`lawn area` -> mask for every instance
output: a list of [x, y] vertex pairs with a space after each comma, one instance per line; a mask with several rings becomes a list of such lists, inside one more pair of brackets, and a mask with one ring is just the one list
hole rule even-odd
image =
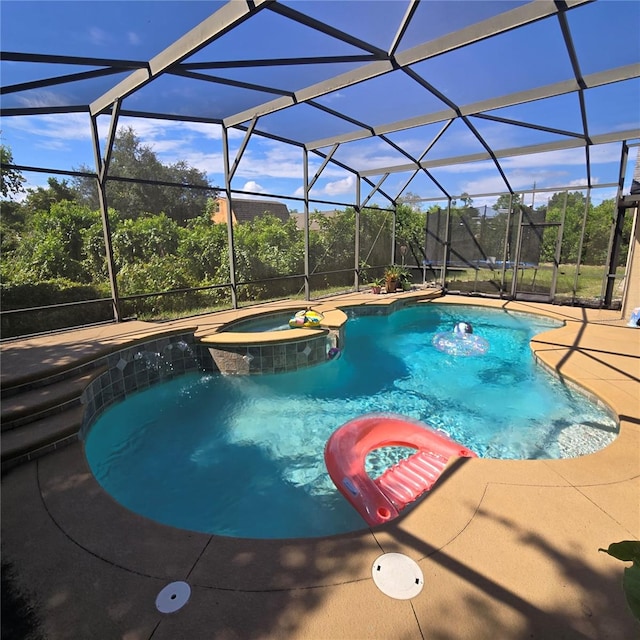
[[[556, 286], [556, 298], [574, 298], [574, 286], [576, 287], [575, 297], [588, 300], [596, 300], [602, 295], [603, 279], [606, 268], [602, 265], [581, 265], [576, 285], [575, 281], [577, 265], [573, 264], [561, 264], [558, 270]], [[501, 272], [497, 270], [481, 269], [477, 271], [473, 269], [448, 273], [448, 290], [459, 290], [464, 292], [499, 293], [501, 288]], [[549, 293], [553, 275], [553, 269], [551, 264], [541, 264], [536, 268], [527, 268], [519, 270], [517, 291], [523, 293]], [[510, 292], [514, 272], [510, 270], [505, 273], [504, 291]], [[621, 297], [622, 291], [622, 272], [614, 293], [614, 298]]]

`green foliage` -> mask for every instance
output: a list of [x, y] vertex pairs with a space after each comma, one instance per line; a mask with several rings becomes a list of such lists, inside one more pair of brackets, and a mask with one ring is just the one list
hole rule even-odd
[[[407, 205], [402, 204], [396, 208], [396, 238], [398, 244], [407, 246], [409, 255], [418, 257], [421, 256], [421, 249], [424, 243], [425, 227], [425, 215], [421, 212]], [[421, 257], [416, 262], [421, 264]]]
[[[204, 201], [197, 214], [184, 222], [160, 209], [154, 212], [144, 208], [144, 185], [118, 184], [131, 190], [122, 201], [128, 210], [108, 209], [118, 287], [121, 295], [129, 298], [124, 304], [124, 314], [151, 317], [179, 316], [182, 310], [229, 305], [229, 283], [228, 226], [210, 221], [214, 200]], [[0, 230], [2, 245], [0, 264], [5, 307], [9, 300], [20, 309], [39, 305], [43, 294], [19, 287], [46, 281], [50, 294], [42, 305], [66, 301], [69, 291], [85, 291], [81, 295], [110, 297], [103, 226], [99, 210], [86, 205], [86, 194], [68, 183], [51, 178], [46, 188], [30, 189], [23, 203], [4, 201]], [[268, 214], [234, 227], [237, 292], [240, 301], [249, 301], [291, 297], [303, 290], [304, 234], [292, 219], [284, 223]], [[312, 213], [309, 246], [312, 290], [338, 291], [354, 286], [355, 208], [348, 207], [330, 214]], [[512, 246], [515, 242], [517, 216], [511, 217], [511, 229], [507, 231], [507, 213], [484, 216], [470, 206], [471, 199], [465, 196], [463, 206], [451, 208], [451, 257], [457, 260], [457, 249], [466, 255], [475, 250], [502, 258], [506, 233]], [[435, 216], [442, 220], [430, 230], [433, 252], [445, 232], [446, 215], [421, 210], [419, 198], [397, 206], [396, 256], [401, 245], [409, 247], [400, 265], [393, 265], [398, 279], [408, 281], [411, 271], [403, 266], [420, 264], [425, 254], [425, 233]], [[358, 259], [361, 282], [377, 281], [391, 261], [393, 230], [393, 213], [373, 206], [360, 211], [360, 255]], [[589, 208], [583, 249], [580, 286], [587, 266], [592, 260], [601, 266], [607, 253], [614, 201]], [[578, 191], [568, 197], [565, 260], [577, 255], [577, 246], [585, 200]], [[159, 169], [152, 151], [141, 146], [131, 131], [122, 137], [122, 148], [134, 156], [127, 166], [133, 171], [137, 163]], [[44, 328], [73, 325], [76, 316], [83, 316], [84, 308], [72, 307], [61, 315], [35, 313]], [[550, 199], [547, 220], [557, 219], [564, 204], [564, 193]], [[110, 302], [100, 306], [101, 320], [110, 313]], [[137, 201], [135, 216], [130, 214], [128, 206]], [[6, 297], [13, 286], [20, 295]], [[623, 233], [630, 235], [630, 218]], [[188, 173], [188, 167], [182, 165], [177, 169]], [[471, 279], [475, 282], [477, 274], [471, 269]], [[557, 291], [563, 287], [561, 273]], [[202, 288], [194, 293], [181, 290]], [[11, 320], [14, 331], [17, 315]], [[539, 284], [545, 273], [538, 273]], [[47, 316], [55, 317], [49, 325]]]
[[113, 231], [113, 240], [114, 256], [116, 264], [119, 269], [131, 264], [148, 262], [155, 257], [165, 257], [176, 252], [179, 244], [181, 231], [176, 222], [170, 219], [165, 214], [148, 215], [135, 219], [126, 219], [118, 224]]
[[[10, 284], [3, 283], [0, 287], [0, 300], [3, 311], [33, 307], [39, 307], [91, 300], [98, 300], [109, 297], [109, 289], [107, 284], [97, 285], [81, 285], [63, 278], [32, 283]], [[2, 338], [6, 338], [49, 330], [108, 320], [112, 318], [110, 302], [97, 302], [78, 306], [68, 306], [26, 313], [3, 314], [1, 334]]]
[[223, 224], [213, 224], [206, 214], [189, 222], [186, 232], [182, 234], [178, 250], [178, 255], [184, 262], [193, 279], [203, 285], [212, 284], [218, 284], [229, 281], [227, 225]]
[[25, 225], [25, 213], [21, 204], [17, 202], [7, 200], [0, 202], [0, 255], [8, 251], [10, 252], [16, 249], [21, 240], [22, 231]]
[[[572, 263], [578, 260], [579, 241], [582, 229], [582, 222], [585, 212], [586, 199], [582, 192], [571, 192], [566, 195], [566, 207], [564, 221], [563, 239], [560, 259], [560, 263]], [[548, 202], [546, 214], [546, 222], [561, 222], [563, 209], [565, 205], [565, 193], [556, 193]], [[543, 244], [540, 261], [549, 262], [553, 260], [555, 252], [555, 236], [550, 234]]]
[[8, 276], [13, 282], [24, 282], [66, 278], [79, 282], [89, 283], [92, 279], [91, 274], [86, 271], [83, 262], [86, 256], [84, 248], [84, 231], [99, 220], [99, 214], [77, 204], [65, 200], [52, 204], [49, 211], [38, 211], [30, 215], [22, 233], [22, 240], [8, 256], [6, 262], [3, 255], [3, 277]]
[[510, 194], [501, 194], [498, 198], [492, 208], [497, 211], [509, 210], [510, 206], [512, 210], [517, 210], [520, 204], [522, 204], [520, 194], [513, 194], [511, 197]]
[[77, 191], [65, 180], [59, 181], [53, 177], [49, 177], [47, 182], [49, 186], [47, 188], [39, 187], [27, 190], [27, 196], [24, 202], [24, 208], [26, 213], [49, 212], [54, 204], [66, 201], [73, 202], [77, 200]]
[[[109, 206], [116, 210], [124, 217], [135, 219], [147, 213], [157, 215], [163, 212], [170, 218], [183, 225], [187, 220], [198, 217], [207, 209], [207, 198], [217, 193], [215, 189], [194, 189], [112, 180], [107, 181], [107, 199]], [[171, 183], [204, 187], [210, 187], [205, 174], [182, 161], [169, 165], [163, 164], [149, 145], [144, 145], [130, 126], [118, 130], [114, 143], [108, 176]], [[98, 197], [94, 179], [76, 178], [74, 185], [79, 195], [80, 201], [94, 209], [98, 209]], [[92, 172], [92, 168], [80, 167], [84, 172]]]
[[[348, 276], [331, 275], [332, 284], [346, 284], [349, 279], [353, 280], [353, 270], [355, 263], [354, 256], [355, 220], [355, 208], [348, 207], [343, 211], [330, 216], [320, 215], [312, 215], [310, 219], [319, 226], [319, 232], [310, 235], [310, 268], [312, 273], [345, 270], [352, 270]], [[324, 279], [327, 284], [330, 280]]]
[[[0, 172], [0, 193], [4, 199], [25, 191], [22, 184], [25, 180], [21, 173], [15, 169], [3, 167]], [[5, 164], [12, 164], [14, 162], [11, 149], [3, 144], [0, 144], [0, 163]]]
[[391, 211], [385, 211], [375, 207], [362, 209], [360, 216], [360, 237], [361, 261], [374, 267], [380, 267], [388, 263], [391, 259], [391, 245], [393, 226], [393, 215]]
[[[284, 224], [274, 216], [267, 214], [257, 218], [251, 222], [235, 226], [234, 236], [236, 265], [236, 278], [238, 282], [250, 282], [301, 273], [304, 269], [304, 243], [303, 234], [297, 229], [295, 220], [291, 219]], [[267, 295], [277, 295], [287, 284], [267, 283], [256, 284], [252, 289], [245, 289], [246, 292], [252, 291], [261, 298]]]
[[600, 548], [599, 551], [604, 552], [617, 559], [626, 562], [632, 562], [632, 565], [624, 569], [622, 585], [629, 608], [636, 619], [640, 622], [640, 541], [635, 541], [628, 540], [615, 543], [611, 543], [607, 549]]
[[401, 280], [402, 275], [405, 270], [399, 265], [392, 264], [386, 267], [384, 273], [384, 277], [386, 281], [393, 280], [397, 281]]

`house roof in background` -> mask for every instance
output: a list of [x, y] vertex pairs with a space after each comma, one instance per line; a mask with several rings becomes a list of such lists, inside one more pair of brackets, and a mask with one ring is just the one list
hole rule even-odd
[[287, 206], [283, 203], [266, 200], [255, 200], [242, 198], [232, 199], [232, 211], [238, 223], [247, 222], [251, 222], [256, 218], [264, 215], [268, 213], [271, 214], [283, 222], [288, 222], [290, 215]]

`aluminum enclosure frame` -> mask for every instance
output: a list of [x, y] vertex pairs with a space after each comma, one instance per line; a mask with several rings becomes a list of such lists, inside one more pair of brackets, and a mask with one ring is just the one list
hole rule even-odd
[[[11, 95], [130, 71], [128, 76], [88, 103], [44, 106], [0, 107], [1, 118], [60, 113], [86, 113], [91, 123], [100, 207], [102, 215], [114, 319], [121, 320], [120, 303], [107, 213], [106, 182], [116, 178], [108, 174], [110, 152], [119, 117], [172, 119], [221, 125], [223, 138], [224, 184], [211, 187], [224, 192], [230, 202], [233, 197], [232, 180], [249, 142], [255, 135], [299, 148], [304, 178], [302, 198], [305, 227], [305, 298], [310, 298], [309, 233], [310, 190], [328, 166], [335, 166], [353, 175], [356, 180], [356, 202], [348, 204], [356, 209], [356, 218], [375, 194], [384, 197], [393, 211], [416, 175], [423, 174], [449, 204], [462, 194], [451, 193], [430, 173], [433, 169], [490, 160], [505, 188], [490, 195], [517, 194], [503, 167], [503, 161], [511, 157], [573, 149], [584, 149], [586, 171], [584, 182], [566, 188], [587, 190], [587, 202], [594, 187], [617, 187], [620, 200], [629, 147], [638, 146], [640, 126], [595, 134], [590, 129], [585, 93], [589, 89], [640, 78], [640, 62], [584, 75], [566, 14], [591, 4], [593, 0], [559, 0], [555, 2], [530, 2], [402, 51], [398, 47], [416, 15], [421, 0], [408, 0], [406, 11], [387, 50], [303, 13], [289, 3], [271, 0], [231, 1], [149, 60], [63, 56], [25, 52], [1, 52], [0, 57], [6, 61], [99, 67], [92, 71], [53, 76], [1, 87], [0, 95]], [[573, 72], [571, 79], [468, 104], [458, 104], [414, 70], [413, 65], [549, 18], [556, 19]], [[359, 50], [363, 53], [277, 59], [190, 61], [191, 56], [205, 49], [208, 45], [266, 10]], [[376, 125], [353, 117], [319, 101], [325, 95], [399, 71], [445, 105], [444, 110]], [[269, 99], [253, 107], [215, 118], [204, 118], [196, 114], [177, 115], [174, 110], [145, 111], [128, 108], [127, 98], [166, 74], [198, 81], [204, 92], [223, 85], [263, 92]], [[363, 63], [355, 69], [290, 92], [275, 86], [210, 75], [215, 70], [319, 64], [326, 62]], [[275, 134], [260, 126], [264, 117], [303, 104], [354, 126], [353, 132], [308, 141]], [[486, 112], [575, 93], [580, 105], [581, 130], [575, 131], [529, 122], [518, 122]], [[349, 166], [335, 157], [342, 144], [375, 137], [406, 158], [406, 163], [359, 169]], [[513, 125], [563, 137], [551, 142], [515, 148], [493, 148], [474, 125], [473, 119]], [[429, 154], [433, 147], [455, 120], [461, 122], [482, 147], [484, 152], [432, 159]], [[623, 144], [619, 184], [593, 183], [591, 148], [613, 142]], [[391, 139], [388, 135], [427, 124], [441, 124], [441, 128], [417, 156]], [[230, 279], [233, 307], [237, 306], [233, 227], [228, 220]], [[107, 148], [101, 151], [97, 131], [97, 118], [104, 114], [111, 119]], [[612, 228], [608, 259], [609, 281], [617, 252], [620, 218]], [[401, 188], [391, 193], [382, 188], [390, 175], [407, 172], [411, 175]], [[229, 135], [231, 130], [244, 132], [243, 143], [234, 160], [230, 158]], [[355, 230], [354, 287], [359, 288], [359, 226]], [[12, 164], [19, 170], [65, 174], [59, 170]], [[310, 153], [321, 159], [321, 167], [309, 178]], [[610, 304], [611, 288], [607, 283], [605, 297]], [[579, 243], [584, 239], [584, 223]], [[270, 197], [286, 196], [260, 193]]]

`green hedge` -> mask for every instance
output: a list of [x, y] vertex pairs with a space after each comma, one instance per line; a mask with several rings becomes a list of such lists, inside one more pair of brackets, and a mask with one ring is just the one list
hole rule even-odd
[[[33, 283], [0, 285], [0, 302], [2, 311], [1, 322], [1, 335], [2, 339], [105, 321], [113, 319], [111, 301], [100, 301], [77, 305], [72, 305], [55, 309], [29, 310], [31, 308], [59, 304], [96, 300], [110, 297], [108, 287], [82, 285], [63, 279]], [[25, 310], [15, 313], [6, 313], [10, 310]]]

